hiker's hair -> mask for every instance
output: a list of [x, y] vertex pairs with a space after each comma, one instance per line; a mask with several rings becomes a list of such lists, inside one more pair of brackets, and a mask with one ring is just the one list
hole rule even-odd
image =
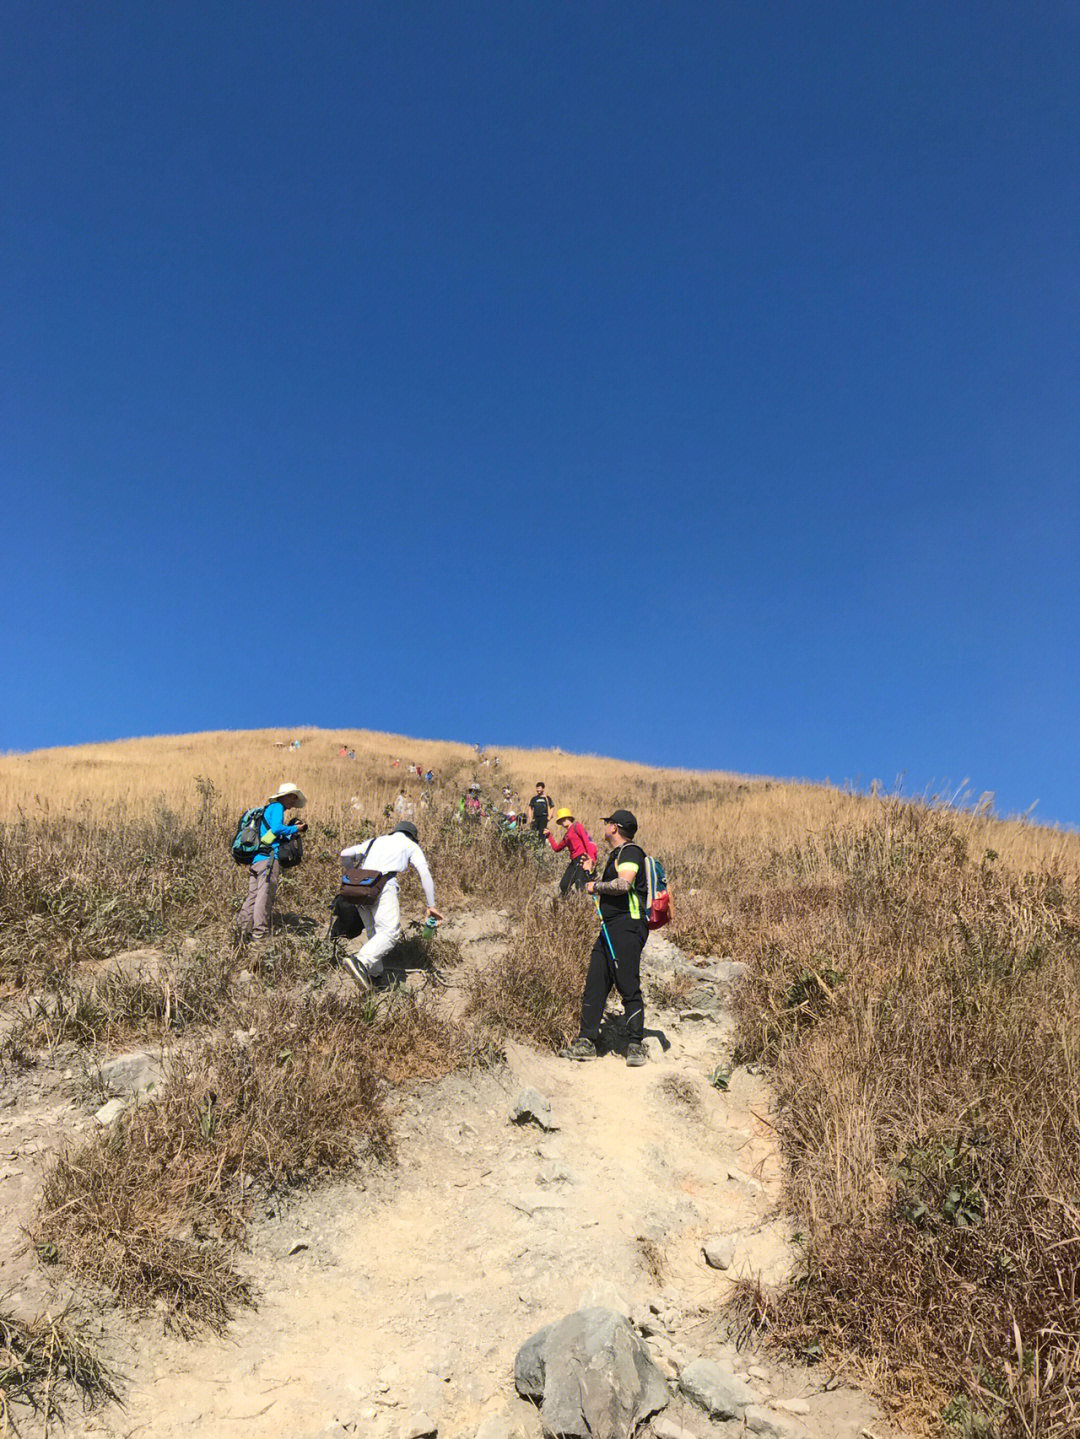
[[545, 782], [539, 780], [536, 784], [536, 788], [545, 788]]

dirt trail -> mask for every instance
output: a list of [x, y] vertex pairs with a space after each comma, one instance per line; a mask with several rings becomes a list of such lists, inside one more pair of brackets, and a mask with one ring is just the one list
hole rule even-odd
[[[789, 1233], [776, 1214], [780, 1164], [769, 1122], [769, 1094], [762, 1078], [738, 1069], [723, 1093], [708, 1078], [731, 1051], [724, 987], [705, 983], [696, 1019], [648, 1007], [650, 1064], [630, 1070], [616, 1052], [583, 1066], [513, 1045], [504, 1068], [412, 1088], [393, 1097], [400, 1162], [366, 1179], [299, 1197], [290, 1209], [256, 1225], [243, 1265], [261, 1292], [258, 1310], [240, 1314], [225, 1338], [186, 1343], [143, 1323], [136, 1331], [108, 1322], [125, 1380], [126, 1406], [83, 1418], [71, 1412], [67, 1433], [100, 1436], [244, 1435], [248, 1439], [354, 1434], [397, 1439], [420, 1411], [437, 1423], [440, 1439], [540, 1434], [535, 1411], [514, 1396], [512, 1374], [516, 1349], [536, 1328], [590, 1301], [653, 1316], [654, 1348], [670, 1374], [691, 1357], [730, 1355], [713, 1317], [734, 1273], [746, 1268], [777, 1280], [789, 1262]], [[790, 1371], [744, 1352], [735, 1366], [765, 1394], [809, 1407], [798, 1420], [779, 1410], [776, 1418], [810, 1439], [855, 1439], [864, 1429], [887, 1434], [865, 1397], [841, 1389], [823, 1393], [828, 1376], [812, 1369]], [[468, 964], [497, 962], [504, 919], [474, 915], [458, 925]], [[556, 1131], [510, 1124], [509, 1107], [526, 1085], [548, 1096]], [[740, 1425], [715, 1425], [681, 1398], [666, 1413], [695, 1436], [738, 1432]], [[646, 950], [646, 969], [653, 978], [687, 966], [675, 947], [654, 936]], [[717, 1234], [736, 1235], [733, 1265], [725, 1274], [705, 1265], [702, 1241]]]

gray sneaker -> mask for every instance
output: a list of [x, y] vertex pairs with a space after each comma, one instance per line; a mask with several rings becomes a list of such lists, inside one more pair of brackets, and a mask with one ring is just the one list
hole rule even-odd
[[342, 965], [354, 980], [361, 993], [368, 993], [373, 987], [373, 980], [366, 967], [353, 956], [345, 953], [342, 957]]
[[597, 1059], [597, 1051], [593, 1042], [584, 1037], [578, 1037], [571, 1044], [560, 1051], [560, 1057], [577, 1061], [585, 1061]]
[[647, 1064], [647, 1053], [643, 1043], [637, 1042], [632, 1042], [627, 1045], [626, 1056], [626, 1064], [630, 1067], [638, 1067]]

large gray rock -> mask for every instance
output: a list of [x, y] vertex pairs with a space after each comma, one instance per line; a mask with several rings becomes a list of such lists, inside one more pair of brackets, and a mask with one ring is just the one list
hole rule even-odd
[[719, 1363], [699, 1358], [684, 1366], [680, 1373], [679, 1388], [712, 1418], [724, 1421], [743, 1418], [747, 1406], [761, 1404], [761, 1395], [748, 1384]]
[[670, 1393], [662, 1375], [625, 1317], [611, 1310], [598, 1307], [580, 1310], [538, 1331], [519, 1349], [515, 1362], [515, 1384], [520, 1395], [539, 1404], [544, 1433], [554, 1439], [627, 1439], [641, 1422], [667, 1405]]
[[160, 1083], [163, 1070], [161, 1059], [148, 1051], [136, 1051], [116, 1056], [99, 1064], [101, 1083], [114, 1093], [138, 1095], [152, 1089]]

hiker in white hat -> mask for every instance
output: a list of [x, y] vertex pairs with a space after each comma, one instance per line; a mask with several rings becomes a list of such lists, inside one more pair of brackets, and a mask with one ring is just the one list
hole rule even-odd
[[285, 810], [299, 810], [306, 806], [306, 796], [296, 783], [283, 782], [265, 804], [260, 825], [259, 851], [250, 866], [248, 892], [238, 917], [240, 934], [250, 934], [255, 941], [268, 937], [275, 893], [280, 879], [279, 845], [281, 841], [308, 830], [306, 821], [285, 823]]

